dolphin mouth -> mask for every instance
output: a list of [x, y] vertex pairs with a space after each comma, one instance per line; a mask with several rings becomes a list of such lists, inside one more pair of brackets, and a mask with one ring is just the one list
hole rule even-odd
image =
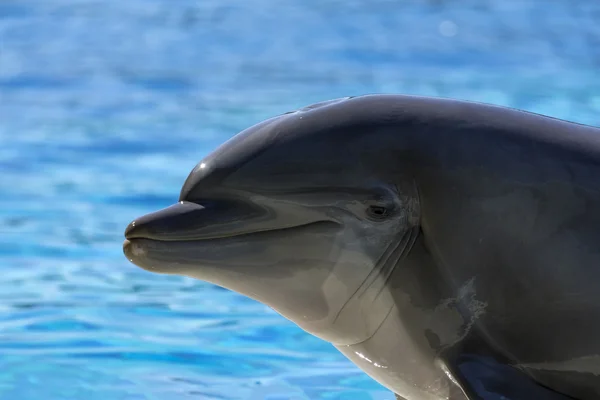
[[137, 239], [150, 239], [154, 241], [193, 241], [225, 238], [249, 233], [248, 229], [243, 229], [249, 221], [255, 221], [265, 214], [265, 210], [247, 203], [238, 201], [227, 201], [211, 202], [206, 205], [185, 201], [181, 201], [168, 207], [145, 215], [131, 222], [127, 227], [124, 234], [126, 239], [130, 241]]
[[244, 202], [227, 200], [222, 202], [214, 202], [203, 205], [186, 201], [182, 201], [164, 209], [145, 215], [131, 222], [125, 230], [125, 239], [123, 243], [123, 251], [128, 260], [139, 267], [156, 272], [163, 270], [175, 270], [184, 265], [209, 264], [223, 264], [229, 259], [236, 259], [243, 256], [250, 257], [273, 240], [287, 232], [292, 236], [298, 234], [330, 232], [340, 226], [336, 222], [324, 220], [294, 220], [283, 223], [272, 210]]
[[278, 222], [277, 214], [260, 207], [240, 202], [231, 202], [209, 206], [202, 205], [186, 201], [181, 201], [173, 205], [158, 211], [147, 214], [131, 222], [127, 227], [124, 233], [125, 239], [130, 242], [141, 239], [164, 242], [193, 242], [235, 238], [239, 237], [300, 228], [319, 223], [336, 223], [330, 220], [289, 221], [285, 223]]
[[164, 242], [165, 244], [172, 243], [177, 243], [216, 242], [227, 239], [239, 239], [256, 235], [266, 235], [276, 233], [282, 233], [286, 231], [289, 231], [311, 227], [317, 225], [338, 225], [330, 221], [317, 221], [299, 225], [270, 229], [260, 229], [247, 231], [236, 233], [232, 233], [228, 235], [224, 234], [218, 236], [214, 236], [197, 238], [186, 238], [178, 239], [172, 238], [166, 239], [162, 239], [140, 236], [131, 237], [126, 235], [124, 242], [124, 244], [142, 241], [150, 243], [151, 242]]

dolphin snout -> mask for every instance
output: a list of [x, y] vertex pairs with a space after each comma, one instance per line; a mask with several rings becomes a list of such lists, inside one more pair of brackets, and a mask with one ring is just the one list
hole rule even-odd
[[131, 222], [125, 230], [125, 238], [131, 241], [142, 239], [150, 239], [156, 241], [195, 241], [235, 236], [250, 231], [265, 230], [264, 222], [269, 222], [265, 210], [246, 201], [236, 200], [219, 199], [209, 201], [207, 200], [201, 204], [185, 201], [181, 201], [169, 207], [143, 216]]
[[125, 238], [129, 240], [134, 239], [175, 240], [185, 239], [198, 223], [199, 217], [204, 207], [195, 203], [182, 201], [164, 209], [145, 215], [131, 222], [125, 230]]

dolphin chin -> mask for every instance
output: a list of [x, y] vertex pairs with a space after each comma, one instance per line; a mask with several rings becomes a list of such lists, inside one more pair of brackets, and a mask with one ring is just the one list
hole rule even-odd
[[231, 259], [235, 253], [237, 259], [244, 256], [251, 257], [256, 251], [258, 246], [264, 246], [273, 237], [284, 234], [288, 235], [325, 234], [337, 228], [338, 224], [328, 221], [320, 221], [307, 224], [270, 230], [247, 232], [216, 237], [198, 239], [176, 240], [160, 240], [142, 237], [136, 237], [126, 238], [123, 244], [123, 251], [128, 260], [139, 267], [155, 272], [175, 273], [174, 268], [179, 273], [183, 267], [219, 266], [231, 266]]

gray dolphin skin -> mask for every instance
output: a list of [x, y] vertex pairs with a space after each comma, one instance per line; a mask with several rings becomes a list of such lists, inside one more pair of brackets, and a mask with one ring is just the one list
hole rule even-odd
[[513, 109], [456, 100], [398, 95], [370, 95], [326, 101], [266, 120], [239, 133], [201, 161], [186, 179], [177, 204], [134, 220], [125, 231], [124, 253], [131, 262], [151, 272], [188, 276], [224, 287], [266, 304], [309, 333], [331, 343], [363, 371], [396, 394], [398, 399], [414, 400], [467, 399], [552, 400], [600, 398], [600, 129]]

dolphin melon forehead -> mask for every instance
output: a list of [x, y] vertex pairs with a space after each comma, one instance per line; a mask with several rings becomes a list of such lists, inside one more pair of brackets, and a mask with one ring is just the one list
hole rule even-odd
[[[242, 131], [221, 145], [214, 151], [199, 162], [191, 172], [183, 185], [180, 195], [180, 200], [186, 200], [192, 191], [197, 192], [216, 186], [226, 178], [257, 158], [276, 144], [284, 144], [295, 139], [301, 139], [305, 136], [311, 136], [318, 141], [319, 134], [340, 122], [339, 116], [332, 115], [330, 119], [323, 112], [351, 99], [358, 99], [355, 97], [345, 97], [316, 103], [263, 121]], [[294, 160], [288, 159], [286, 163], [270, 163], [275, 168], [290, 170]], [[353, 114], [344, 112], [346, 117]], [[302, 159], [306, 162], [311, 162], [306, 158]]]
[[187, 198], [192, 190], [202, 190], [202, 187], [210, 187], [216, 185], [228, 175], [256, 156], [273, 141], [275, 132], [271, 126], [277, 123], [281, 116], [278, 116], [261, 122], [239, 133], [224, 143], [211, 153], [200, 161], [189, 174], [181, 190], [180, 197], [180, 201]]

